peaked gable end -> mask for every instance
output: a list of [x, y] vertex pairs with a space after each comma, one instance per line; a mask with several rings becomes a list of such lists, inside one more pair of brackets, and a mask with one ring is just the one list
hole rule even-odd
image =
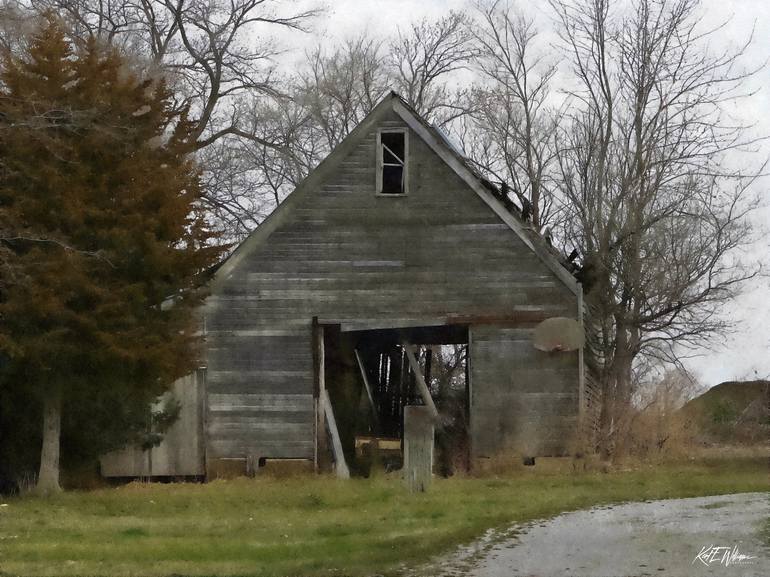
[[[317, 189], [325, 180], [333, 176], [343, 162], [367, 135], [371, 137], [372, 131], [382, 127], [395, 117], [399, 118], [410, 131], [428, 145], [443, 162], [462, 179], [486, 205], [524, 244], [573, 294], [577, 295], [580, 290], [578, 283], [545, 246], [531, 237], [521, 222], [502, 205], [484, 186], [477, 175], [470, 169], [465, 160], [452, 150], [438, 131], [420, 117], [394, 92], [380, 102], [372, 111], [297, 187], [234, 251], [222, 264], [215, 273], [212, 285], [216, 286], [231, 275], [243, 258], [264, 243], [268, 238], [290, 215], [300, 204], [309, 191]], [[376, 187], [375, 162], [372, 158], [369, 175], [361, 174], [363, 180], [369, 178]]]

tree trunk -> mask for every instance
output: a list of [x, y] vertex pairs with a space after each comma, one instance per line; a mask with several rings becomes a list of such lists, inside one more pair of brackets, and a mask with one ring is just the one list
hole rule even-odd
[[43, 411], [44, 415], [43, 422], [43, 437], [38, 480], [35, 488], [35, 492], [42, 495], [47, 495], [61, 491], [59, 483], [59, 475], [61, 419], [62, 402], [60, 390], [56, 390], [47, 396], [44, 401]]
[[612, 456], [615, 463], [624, 456], [630, 430], [630, 423], [632, 415], [631, 408], [633, 355], [629, 349], [618, 352], [616, 372], [616, 379], [617, 393], [614, 410], [615, 431]]
[[617, 457], [622, 452], [631, 402], [632, 370], [634, 355], [632, 351], [628, 332], [622, 319], [616, 318], [615, 323], [616, 327], [615, 340], [611, 363], [603, 369], [601, 377], [602, 381], [602, 396], [600, 416], [600, 435], [599, 450], [604, 458]]
[[597, 446], [598, 452], [606, 459], [612, 451], [611, 442], [613, 431], [613, 409], [615, 392], [614, 387], [612, 366], [602, 367], [599, 375], [601, 395], [599, 421], [599, 436]]

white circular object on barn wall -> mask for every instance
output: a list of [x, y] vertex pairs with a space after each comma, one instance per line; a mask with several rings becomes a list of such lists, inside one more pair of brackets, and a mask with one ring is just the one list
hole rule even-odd
[[553, 317], [545, 320], [538, 324], [534, 331], [533, 342], [535, 348], [539, 350], [548, 352], [561, 351], [571, 351], [579, 349], [583, 346], [585, 339], [584, 332], [579, 322], [575, 319], [563, 317]]

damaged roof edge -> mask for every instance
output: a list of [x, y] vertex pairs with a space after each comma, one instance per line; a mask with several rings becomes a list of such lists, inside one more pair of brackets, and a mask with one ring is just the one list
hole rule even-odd
[[491, 184], [479, 174], [459, 152], [448, 142], [443, 134], [424, 119], [395, 92], [391, 92], [395, 112], [444, 160], [446, 164], [456, 172], [498, 216], [506, 224], [516, 233], [519, 237], [562, 282], [576, 295], [580, 292], [579, 283], [550, 250], [538, 233], [527, 227], [494, 196], [489, 188]]

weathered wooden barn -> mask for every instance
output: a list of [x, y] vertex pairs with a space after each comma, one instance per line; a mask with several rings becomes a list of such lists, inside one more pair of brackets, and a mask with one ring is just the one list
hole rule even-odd
[[582, 289], [543, 239], [506, 203], [493, 185], [478, 176], [448, 140], [393, 93], [385, 98], [216, 271], [202, 314], [205, 334], [205, 370], [175, 387], [183, 398], [182, 417], [165, 442], [148, 456], [136, 450], [113, 454], [102, 461], [104, 475], [212, 476], [225, 469], [248, 470], [269, 459], [304, 459], [316, 465], [325, 459], [329, 425], [323, 411], [328, 390], [335, 408], [335, 389], [341, 380], [354, 381], [367, 393], [376, 415], [397, 415], [405, 402], [421, 402], [405, 392], [382, 397], [396, 370], [397, 357], [411, 345], [467, 343], [466, 386], [470, 458], [476, 460], [513, 450], [531, 456], [563, 454], [575, 437], [585, 402], [582, 351], [552, 352], [537, 350], [531, 341], [535, 325], [550, 317], [568, 317], [582, 322]]

